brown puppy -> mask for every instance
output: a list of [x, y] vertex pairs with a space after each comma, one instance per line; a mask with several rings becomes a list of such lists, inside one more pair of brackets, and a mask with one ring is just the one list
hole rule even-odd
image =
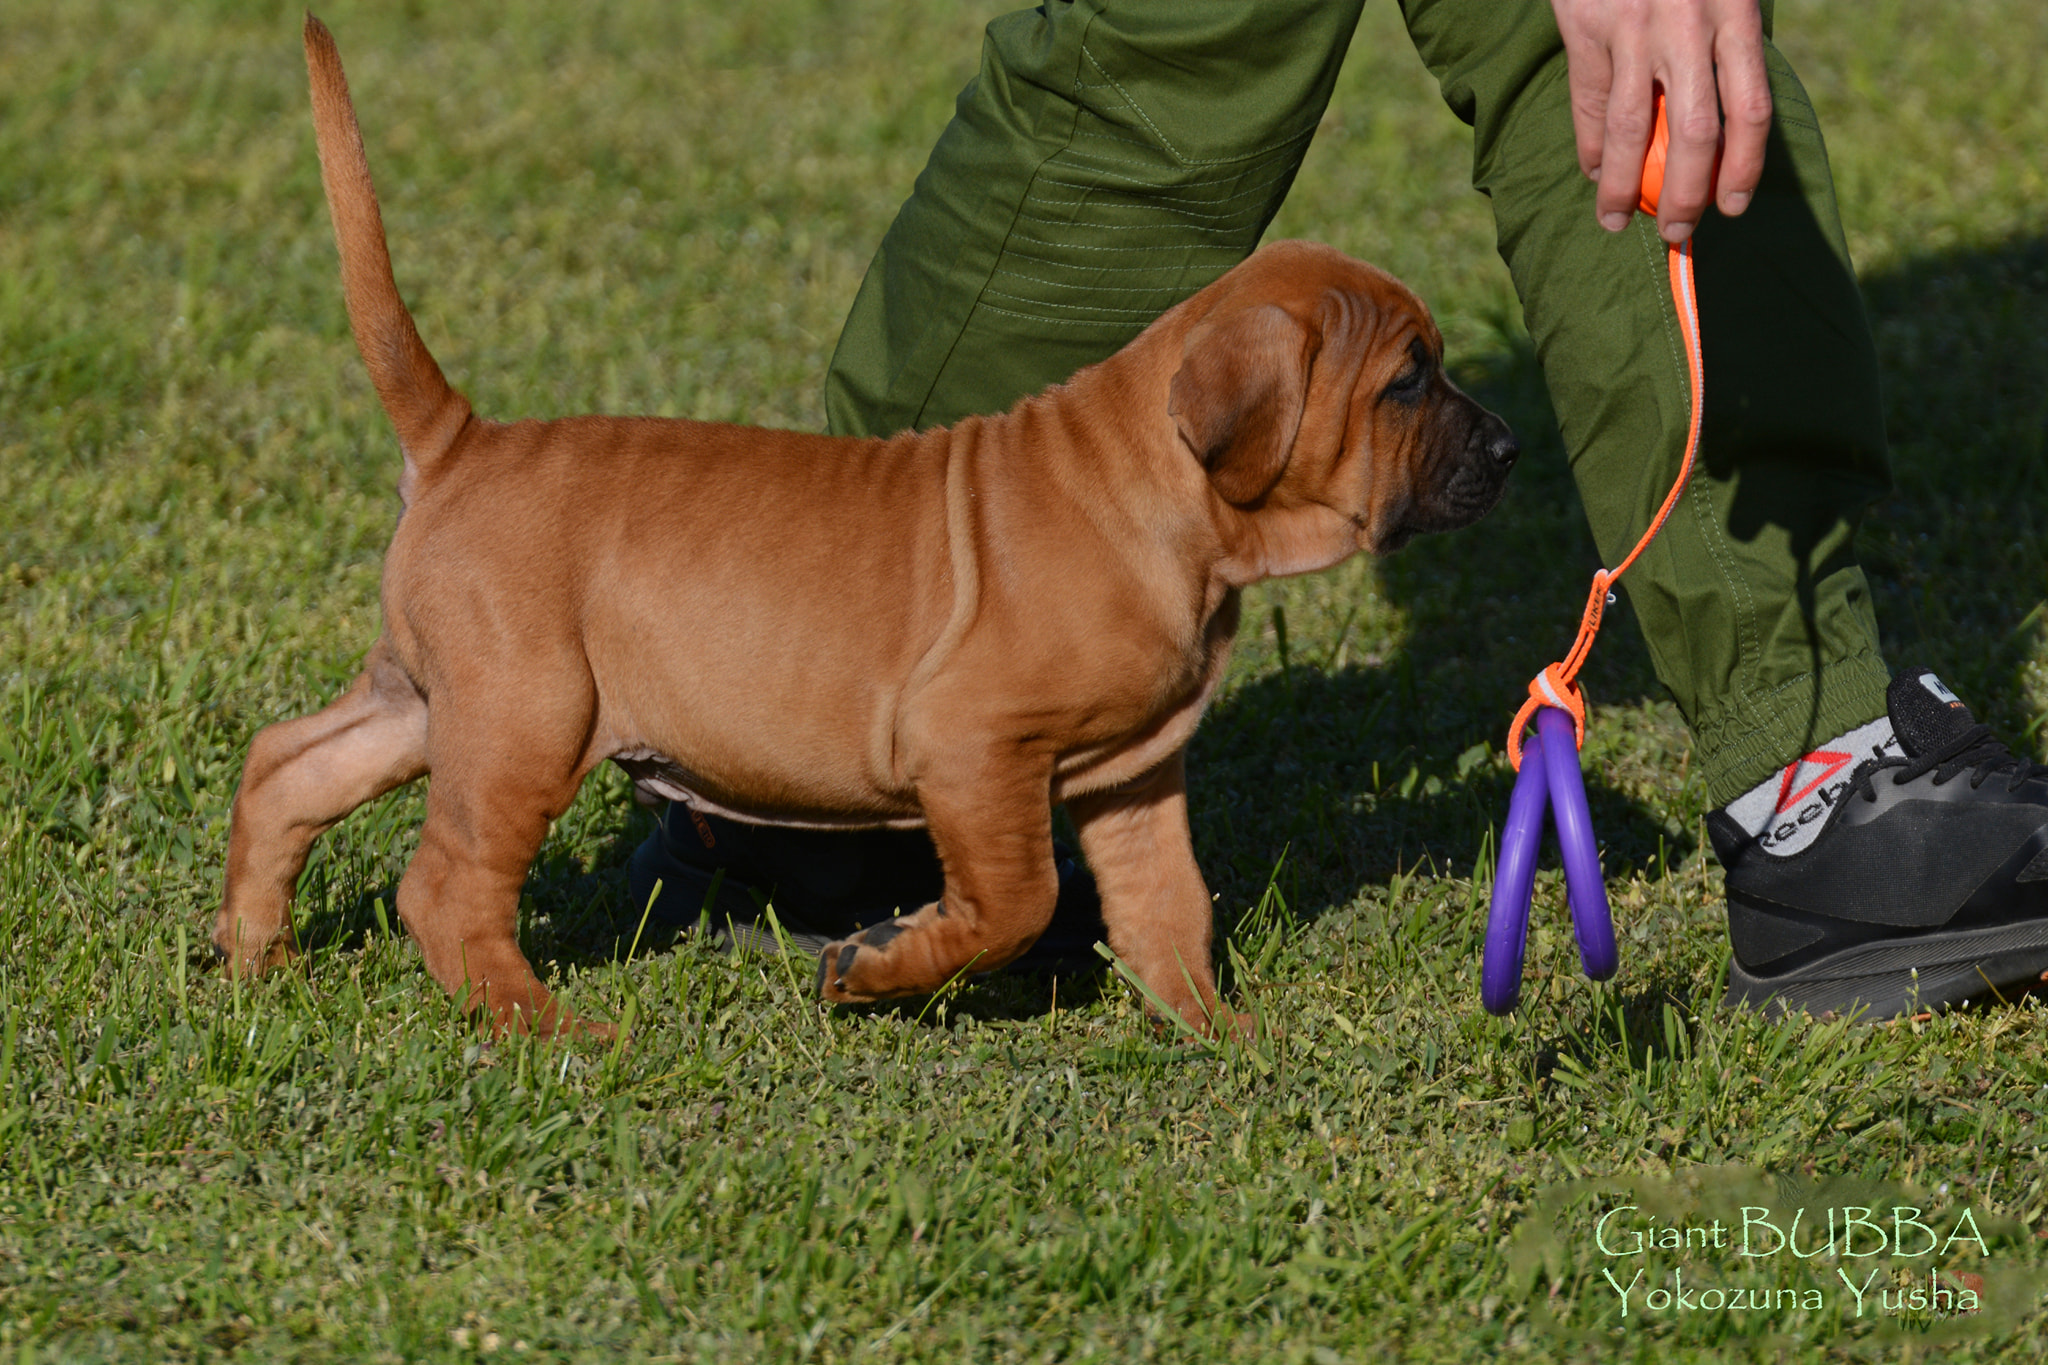
[[305, 33], [318, 140], [355, 338], [404, 449], [402, 516], [383, 569], [384, 630], [348, 693], [316, 715], [268, 727], [255, 738], [234, 808], [224, 902], [213, 937], [235, 971], [260, 971], [293, 951], [288, 902], [314, 839], [366, 800], [431, 771], [427, 818], [397, 906], [436, 980], [502, 1029], [574, 1029], [520, 953], [514, 935], [521, 882], [547, 830], [596, 764], [617, 761], [646, 789], [744, 820], [819, 826], [928, 826], [945, 864], [943, 899], [825, 948], [818, 969], [824, 998], [860, 1002], [935, 989], [961, 971], [1000, 967], [1046, 927], [1057, 896], [1049, 812], [1066, 802], [1100, 887], [1111, 945], [1164, 1001], [1201, 1029], [1225, 1028], [1210, 963], [1211, 903], [1189, 845], [1181, 752], [1225, 668], [1243, 586], [1470, 523], [1494, 505], [1517, 449], [1510, 431], [1446, 380], [1440, 336], [1421, 302], [1387, 274], [1313, 244], [1274, 243], [1162, 318], [1118, 354], [1004, 414], [883, 440], [844, 439], [676, 420], [599, 417], [497, 424], [474, 417], [420, 341], [395, 286], [366, 161], [332, 37], [309, 16]]

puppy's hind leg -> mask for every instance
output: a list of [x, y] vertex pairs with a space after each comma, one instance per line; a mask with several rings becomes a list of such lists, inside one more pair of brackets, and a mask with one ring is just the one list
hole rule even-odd
[[266, 727], [253, 741], [232, 810], [225, 891], [212, 938], [234, 974], [254, 974], [287, 960], [295, 949], [288, 905], [315, 840], [358, 806], [426, 772], [427, 705], [419, 692], [380, 639], [344, 696], [318, 713]]
[[[517, 943], [520, 890], [553, 820], [566, 811], [593, 762], [584, 751], [596, 700], [586, 685], [550, 689], [542, 680], [508, 704], [493, 684], [490, 697], [446, 695], [437, 687], [430, 754], [433, 773], [419, 848], [397, 891], [399, 914], [421, 950], [430, 974], [470, 1013], [485, 1016], [495, 1032], [607, 1034], [608, 1029], [570, 1018], [535, 975]], [[551, 670], [534, 665], [528, 679], [545, 680]]]

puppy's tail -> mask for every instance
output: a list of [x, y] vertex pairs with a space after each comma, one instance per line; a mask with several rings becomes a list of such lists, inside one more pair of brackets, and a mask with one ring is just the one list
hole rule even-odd
[[401, 498], [409, 502], [418, 481], [446, 454], [472, 415], [468, 401], [451, 387], [421, 339], [396, 287], [376, 195], [338, 51], [329, 30], [309, 12], [303, 29], [315, 128], [325, 190], [339, 248], [347, 309], [358, 348], [403, 448], [406, 466], [400, 484]]

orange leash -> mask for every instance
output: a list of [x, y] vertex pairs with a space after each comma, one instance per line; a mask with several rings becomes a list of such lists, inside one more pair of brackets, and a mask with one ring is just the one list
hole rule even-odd
[[[1628, 569], [1664, 526], [1688, 482], [1697, 457], [1703, 410], [1703, 364], [1691, 238], [1668, 249], [1668, 274], [1687, 359], [1691, 392], [1690, 420], [1682, 466], [1666, 498], [1636, 545], [1616, 568], [1596, 570], [1575, 642], [1563, 660], [1548, 665], [1528, 684], [1528, 696], [1513, 719], [1507, 746], [1511, 763], [1518, 772], [1521, 766], [1522, 737], [1540, 706], [1552, 706], [1568, 712], [1573, 718], [1577, 745], [1583, 749], [1586, 728], [1584, 695], [1575, 680], [1597, 636], [1613, 584]], [[1654, 131], [1644, 170], [1640, 208], [1654, 215], [1662, 183], [1668, 134], [1661, 95], [1657, 99]]]

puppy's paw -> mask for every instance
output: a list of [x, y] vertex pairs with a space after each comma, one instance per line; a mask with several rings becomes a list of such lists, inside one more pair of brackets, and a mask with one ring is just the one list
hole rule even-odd
[[912, 992], [919, 987], [900, 983], [889, 945], [911, 928], [908, 916], [876, 924], [853, 935], [827, 944], [820, 952], [816, 989], [821, 998], [836, 1003], [864, 1003]]
[[1262, 1034], [1258, 1018], [1252, 1014], [1220, 1008], [1211, 1021], [1209, 1031], [1211, 1035], [1223, 1039], [1233, 1039], [1247, 1043], [1260, 1041]]
[[[573, 1043], [609, 1045], [619, 1041], [620, 1035], [616, 1025], [569, 1012], [550, 999], [535, 1008], [518, 1005], [502, 1010], [493, 1010], [479, 1001], [475, 1020], [493, 1041], [516, 1035], [527, 1035]], [[628, 1034], [623, 1044], [630, 1048], [633, 1039]]]
[[615, 1044], [626, 1050], [633, 1050], [636, 1040], [633, 1034], [621, 1034], [615, 1025], [588, 1019], [581, 1016], [568, 1016], [558, 1021], [556, 1036], [580, 1039], [595, 1044]]
[[208, 956], [233, 978], [250, 978], [261, 976], [273, 970], [293, 965], [299, 957], [296, 947], [289, 939], [281, 938], [258, 950], [244, 951], [217, 940], [210, 944]]
[[1177, 1010], [1180, 1019], [1162, 1016], [1155, 1010], [1147, 1008], [1148, 1022], [1155, 1036], [1161, 1039], [1169, 1039], [1186, 1029], [1202, 1036], [1224, 1042], [1254, 1043], [1261, 1040], [1263, 1034], [1256, 1016], [1217, 1006], [1212, 1012], [1192, 1003]]

